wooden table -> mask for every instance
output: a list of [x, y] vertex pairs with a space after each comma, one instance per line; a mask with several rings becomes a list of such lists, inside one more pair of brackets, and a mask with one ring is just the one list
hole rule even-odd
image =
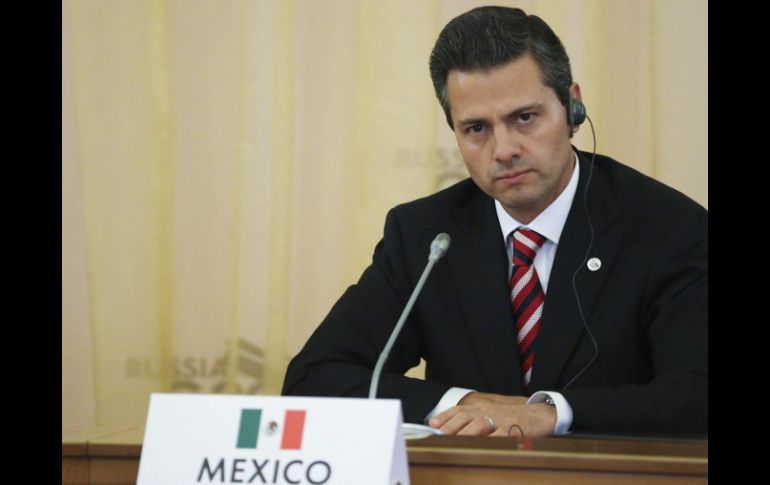
[[662, 483], [706, 483], [708, 478], [708, 442], [704, 440], [682, 440], [595, 438], [545, 438], [523, 443], [516, 439], [473, 437], [438, 436], [407, 444], [411, 484], [500, 484], [523, 483], [531, 484], [550, 483], [589, 484]]
[[[592, 437], [565, 437], [537, 439], [527, 442], [516, 439], [477, 437], [435, 436], [423, 439], [407, 441], [411, 484], [455, 484], [568, 483], [614, 484], [635, 483], [706, 483], [708, 478], [708, 441], [704, 439], [671, 439]], [[134, 484], [137, 476], [143, 429], [133, 428], [67, 440], [62, 443], [62, 484]]]

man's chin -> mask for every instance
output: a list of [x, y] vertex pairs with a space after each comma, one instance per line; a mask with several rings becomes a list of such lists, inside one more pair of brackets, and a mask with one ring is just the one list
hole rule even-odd
[[500, 203], [509, 215], [523, 223], [528, 223], [544, 209], [538, 206], [537, 201], [529, 197], [526, 197], [521, 194], [516, 194], [519, 196], [512, 197], [510, 193], [503, 193], [495, 197]]

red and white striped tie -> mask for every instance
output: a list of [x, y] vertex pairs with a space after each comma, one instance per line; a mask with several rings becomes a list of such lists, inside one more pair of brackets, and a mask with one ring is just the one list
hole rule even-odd
[[538, 276], [533, 263], [537, 252], [546, 240], [543, 236], [529, 229], [520, 228], [512, 233], [514, 246], [513, 257], [513, 270], [509, 287], [512, 304], [520, 355], [522, 360], [523, 379], [525, 387], [529, 387], [534, 361], [533, 342], [539, 330], [544, 298], [544, 293], [540, 284]]

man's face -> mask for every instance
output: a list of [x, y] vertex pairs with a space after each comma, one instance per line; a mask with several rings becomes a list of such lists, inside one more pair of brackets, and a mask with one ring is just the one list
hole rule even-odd
[[[447, 89], [456, 140], [471, 177], [483, 191], [500, 202], [507, 212], [522, 223], [528, 223], [554, 201], [569, 182], [574, 167], [574, 153], [571, 148], [566, 110], [559, 101], [554, 90], [542, 84], [540, 69], [528, 54], [520, 58], [490, 70], [466, 72], [451, 70], [447, 77]], [[573, 83], [570, 94], [580, 99], [579, 87]]]

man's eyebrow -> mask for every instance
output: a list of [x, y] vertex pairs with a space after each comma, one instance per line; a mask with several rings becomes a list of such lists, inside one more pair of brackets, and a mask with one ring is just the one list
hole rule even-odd
[[[543, 103], [542, 101], [538, 101], [517, 108], [505, 115], [505, 119], [516, 117], [523, 113], [533, 110], [539, 109]], [[465, 127], [477, 124], [482, 124], [486, 123], [486, 120], [482, 118], [469, 118], [458, 121], [457, 125], [460, 127]]]
[[518, 108], [510, 112], [506, 117], [507, 118], [515, 117], [523, 113], [530, 111], [540, 109], [544, 103], [541, 101], [537, 101]]

